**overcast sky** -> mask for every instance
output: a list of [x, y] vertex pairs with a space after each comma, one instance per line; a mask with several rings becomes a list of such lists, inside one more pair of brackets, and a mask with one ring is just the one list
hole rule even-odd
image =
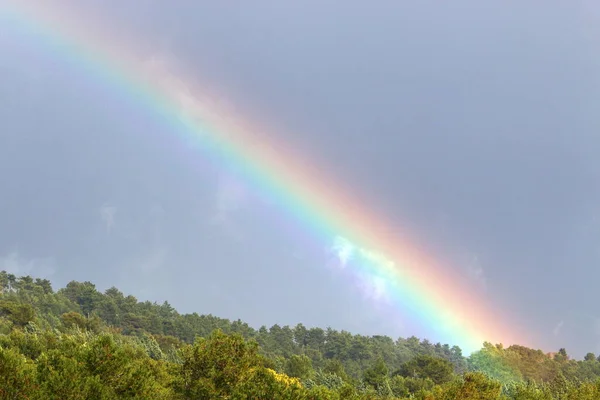
[[[168, 57], [215, 85], [242, 114], [257, 115], [278, 127], [277, 136], [298, 148], [298, 157], [327, 169], [371, 208], [427, 245], [427, 251], [446, 265], [470, 274], [473, 287], [539, 340], [539, 347], [549, 351], [564, 347], [579, 358], [588, 351], [600, 352], [600, 313], [597, 302], [600, 273], [600, 113], [600, 8], [591, 1], [502, 2], [494, 5], [477, 1], [381, 1], [211, 2], [192, 0], [131, 2], [93, 1], [77, 3], [107, 24], [122, 25], [147, 47], [148, 57]], [[113, 285], [144, 300], [168, 301], [182, 312], [198, 312], [245, 320], [254, 326], [301, 323], [371, 334], [427, 336], [402, 309], [383, 306], [330, 266], [325, 243], [313, 243], [301, 227], [289, 226], [285, 215], [274, 212], [267, 199], [233, 172], [212, 166], [171, 132], [171, 126], [118, 90], [41, 45], [40, 41], [9, 24], [1, 24], [0, 39], [0, 269], [48, 277], [59, 287], [71, 280], [91, 280], [102, 290]]]

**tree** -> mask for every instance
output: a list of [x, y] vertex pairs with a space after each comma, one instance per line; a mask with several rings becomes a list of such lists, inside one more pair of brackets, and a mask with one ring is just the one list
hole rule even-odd
[[[588, 353], [582, 361], [570, 360], [564, 348], [553, 358], [540, 351], [517, 345], [506, 348], [488, 343], [466, 360], [459, 347], [412, 338], [394, 340], [384, 336], [364, 336], [331, 329], [279, 326], [255, 330], [240, 320], [232, 321], [210, 315], [180, 314], [168, 303], [141, 302], [112, 288], [101, 294], [90, 282], [70, 282], [65, 289], [53, 291], [49, 281], [25, 277], [16, 277], [0, 271], [0, 398], [62, 399], [113, 398], [209, 399], [216, 398], [241, 399], [356, 400], [384, 400], [392, 396], [425, 400], [473, 399], [538, 400], [564, 399], [591, 400], [600, 398], [600, 364], [593, 353]], [[498, 397], [500, 382], [506, 390]], [[393, 377], [389, 378], [389, 370], [396, 371]], [[466, 365], [472, 372], [463, 374]]]
[[349, 382], [350, 380], [341, 361], [337, 359], [331, 359], [326, 361], [323, 370], [324, 373], [336, 375], [343, 379], [344, 381]]
[[95, 285], [90, 282], [84, 282], [82, 283], [74, 281], [70, 281], [65, 288], [60, 291], [70, 300], [75, 303], [78, 304], [82, 312], [85, 316], [89, 316], [91, 313], [97, 306], [102, 295], [96, 290]]
[[565, 348], [560, 348], [558, 352], [554, 357], [555, 360], [561, 362], [567, 361], [568, 360], [568, 356]]
[[365, 370], [363, 378], [365, 383], [370, 386], [374, 388], [378, 393], [387, 395], [391, 395], [391, 390], [389, 384], [389, 370], [382, 357], [379, 357], [371, 367]]
[[510, 365], [506, 356], [506, 352], [501, 345], [494, 345], [486, 341], [482, 349], [471, 354], [468, 361], [469, 370], [483, 372], [489, 376], [503, 383], [522, 380], [522, 375], [519, 370]]
[[180, 371], [180, 381], [177, 388], [186, 398], [201, 399], [220, 398], [231, 395], [235, 388], [252, 369], [262, 366], [263, 361], [258, 352], [257, 342], [246, 342], [240, 334], [227, 335], [218, 329], [208, 338], [199, 338], [194, 345], [184, 348], [182, 356], [183, 361]]
[[455, 400], [459, 399], [464, 400], [496, 400], [499, 398], [501, 391], [501, 386], [500, 382], [488, 378], [485, 374], [474, 372], [470, 372], [465, 374], [463, 378], [454, 382], [449, 386], [447, 388], [440, 397], [440, 400]]
[[401, 366], [400, 369], [394, 374], [406, 377], [419, 378], [423, 379], [428, 378], [437, 384], [448, 382], [452, 379], [454, 367], [451, 362], [441, 358], [428, 355], [419, 355]]
[[34, 320], [35, 314], [34, 309], [31, 304], [23, 303], [13, 300], [0, 300], [0, 317], [4, 316], [15, 325], [20, 327], [24, 327], [30, 322]]
[[304, 354], [302, 355], [292, 355], [288, 360], [286, 364], [285, 369], [286, 374], [292, 377], [298, 378], [302, 380], [311, 378], [314, 372], [311, 359]]
[[[306, 397], [305, 391], [297, 379], [291, 378], [284, 375], [263, 367], [251, 368], [247, 375], [232, 391], [231, 400], [280, 400], [305, 399]], [[313, 397], [315, 400], [319, 398]]]
[[299, 323], [293, 329], [294, 341], [300, 348], [304, 349], [306, 346], [308, 342], [308, 330], [303, 324]]
[[0, 346], [0, 399], [28, 399], [36, 390], [35, 379], [33, 364], [29, 362], [15, 349], [5, 349]]
[[86, 330], [87, 322], [85, 317], [79, 313], [75, 312], [69, 312], [61, 315], [61, 321], [65, 327], [70, 328], [76, 327], [82, 330]]

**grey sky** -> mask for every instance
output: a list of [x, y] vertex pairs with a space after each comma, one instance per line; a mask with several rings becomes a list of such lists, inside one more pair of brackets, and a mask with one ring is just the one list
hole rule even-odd
[[[562, 347], [580, 357], [587, 351], [600, 352], [600, 313], [595, 306], [600, 269], [600, 160], [597, 156], [600, 96], [599, 7], [591, 2], [504, 2], [493, 5], [476, 1], [442, 2], [351, 2], [327, 1], [229, 3], [196, 1], [127, 3], [112, 1], [84, 2], [113, 24], [125, 24], [148, 45], [148, 56], [172, 56], [230, 95], [230, 102], [247, 113], [261, 115], [282, 129], [276, 133], [297, 147], [303, 158], [325, 166], [372, 208], [428, 245], [426, 249], [447, 265], [472, 274], [473, 290], [479, 291], [540, 340], [538, 346], [548, 351]], [[207, 313], [245, 320], [256, 326], [301, 323], [396, 336], [425, 335], [399, 310], [394, 311], [365, 299], [347, 278], [327, 267], [324, 244], [313, 243], [299, 227], [292, 226], [233, 172], [213, 168], [170, 131], [172, 127], [132, 100], [40, 46], [9, 27], [0, 27], [0, 218], [0, 266], [50, 276], [59, 286], [72, 279], [94, 281], [102, 290], [113, 285], [142, 299], [167, 300], [181, 311]]]

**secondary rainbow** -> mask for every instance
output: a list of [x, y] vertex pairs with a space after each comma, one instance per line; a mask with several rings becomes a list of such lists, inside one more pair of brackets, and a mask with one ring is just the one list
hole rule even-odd
[[[127, 35], [116, 33], [116, 26], [103, 27], [100, 19], [86, 16], [55, 1], [16, 0], [0, 8], [2, 19], [35, 34], [39, 41], [88, 71], [89, 75], [110, 82], [114, 88], [144, 104], [155, 112], [167, 118], [174, 134], [189, 135], [200, 149], [198, 155], [235, 168], [255, 189], [267, 195], [286, 211], [288, 216], [323, 244], [332, 243], [336, 237], [342, 236], [358, 247], [374, 251], [394, 263], [380, 262], [373, 258], [354, 267], [367, 274], [385, 279], [396, 305], [415, 314], [421, 323], [437, 333], [435, 339], [459, 345], [467, 352], [479, 349], [483, 342], [528, 344], [526, 336], [511, 324], [481, 296], [476, 296], [464, 280], [417, 249], [408, 236], [385, 225], [386, 218], [358, 203], [349, 191], [327, 177], [323, 170], [315, 167], [308, 160], [286, 148], [285, 144], [275, 142], [272, 136], [233, 115], [211, 100], [217, 91], [194, 86], [194, 80], [183, 78], [189, 74], [174, 74], [164, 70], [150, 68], [146, 58], [140, 55], [140, 47]], [[182, 118], [181, 109], [187, 112]]]

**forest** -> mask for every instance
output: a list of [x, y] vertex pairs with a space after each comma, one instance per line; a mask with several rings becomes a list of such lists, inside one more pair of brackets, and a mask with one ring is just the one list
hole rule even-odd
[[364, 336], [327, 328], [308, 328], [302, 325], [253, 328], [240, 320], [232, 321], [210, 315], [180, 314], [168, 303], [141, 302], [113, 287], [101, 293], [92, 282], [71, 282], [56, 291], [49, 280], [11, 274], [4, 271], [0, 273], [0, 399], [311, 399], [408, 399], [431, 400], [471, 399], [486, 400], [577, 400], [600, 399], [600, 358], [589, 352], [583, 360], [572, 359], [564, 348], [549, 354], [523, 346], [483, 343], [480, 350], [466, 357], [458, 346], [431, 342], [414, 337], [396, 339], [385, 336]]

